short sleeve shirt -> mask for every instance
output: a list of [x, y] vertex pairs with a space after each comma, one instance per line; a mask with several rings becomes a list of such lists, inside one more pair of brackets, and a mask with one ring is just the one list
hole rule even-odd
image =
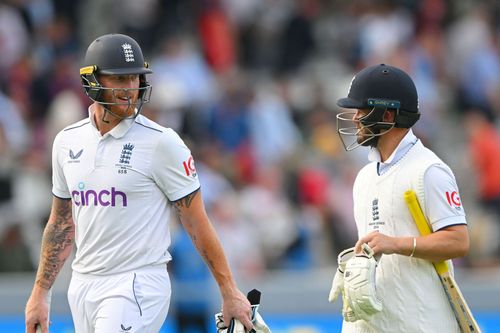
[[161, 126], [139, 114], [137, 118], [123, 120], [114, 128], [103, 136], [99, 133], [90, 117], [66, 128], [57, 135], [53, 147], [53, 194], [58, 197], [72, 200], [73, 217], [76, 227], [75, 241], [77, 248], [76, 256], [72, 266], [76, 272], [103, 275], [129, 271], [144, 266], [165, 263], [171, 259], [168, 249], [170, 242], [170, 232], [168, 226], [171, 203], [197, 190], [200, 186], [193, 159], [190, 151], [175, 131]]
[[[438, 230], [451, 225], [467, 224], [465, 212], [460, 198], [458, 186], [454, 176], [449, 168], [447, 168], [442, 165], [432, 165], [426, 171], [424, 175], [424, 188], [426, 200], [425, 213], [434, 231]], [[411, 148], [416, 143], [418, 139], [410, 130], [386, 161], [381, 162], [380, 154], [376, 148], [371, 149], [369, 155], [369, 160], [378, 162], [378, 173], [382, 174], [388, 170], [402, 158]]]

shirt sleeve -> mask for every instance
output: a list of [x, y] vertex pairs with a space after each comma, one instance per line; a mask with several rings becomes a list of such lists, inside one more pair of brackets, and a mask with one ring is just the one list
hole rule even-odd
[[61, 145], [61, 137], [59, 133], [54, 140], [52, 151], [52, 192], [54, 196], [64, 199], [68, 199], [71, 198], [63, 170], [63, 161], [60, 157]]
[[432, 227], [433, 232], [451, 225], [467, 224], [465, 213], [460, 197], [458, 187], [454, 176], [450, 169], [442, 165], [434, 165], [428, 168], [424, 176], [426, 203], [426, 214]]
[[152, 167], [152, 176], [158, 186], [170, 201], [175, 201], [199, 189], [200, 185], [193, 158], [190, 151], [181, 138], [173, 130], [169, 130], [162, 135], [158, 143], [153, 156]]

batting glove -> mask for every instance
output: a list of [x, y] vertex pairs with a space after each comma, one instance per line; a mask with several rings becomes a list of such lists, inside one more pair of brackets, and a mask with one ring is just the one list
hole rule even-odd
[[270, 329], [267, 325], [258, 311], [257, 312], [258, 305], [254, 305], [252, 306], [253, 310], [252, 311], [254, 315], [252, 319], [252, 322], [254, 326], [255, 330], [256, 333], [272, 333]]
[[347, 321], [355, 321], [360, 319], [355, 317], [355, 313], [349, 305], [349, 303], [345, 296], [344, 287], [344, 273], [346, 265], [349, 260], [355, 256], [354, 247], [342, 251], [339, 255], [337, 259], [338, 263], [338, 268], [336, 272], [332, 281], [332, 284], [328, 299], [331, 303], [335, 302], [339, 295], [342, 294], [343, 305], [342, 312], [343, 317]]
[[344, 278], [344, 289], [345, 295], [350, 307], [354, 312], [353, 319], [357, 320], [361, 319], [366, 320], [371, 316], [381, 311], [383, 307], [382, 303], [376, 292], [375, 282], [376, 278], [376, 269], [378, 262], [373, 256], [374, 252], [367, 244], [363, 244], [362, 248], [363, 252], [357, 255], [346, 263]]
[[215, 318], [217, 333], [246, 333], [245, 327], [244, 326], [239, 320], [235, 319], [231, 319], [229, 326], [227, 326], [224, 322], [222, 312], [218, 312], [220, 313], [215, 314]]
[[[232, 319], [228, 328], [223, 321], [222, 311], [215, 315], [215, 319], [216, 323], [217, 333], [246, 333], [245, 328], [239, 320]], [[257, 310], [259, 305], [252, 305], [252, 322], [254, 326], [254, 330], [251, 330], [250, 333], [272, 333], [270, 329], [265, 322], [262, 317]]]

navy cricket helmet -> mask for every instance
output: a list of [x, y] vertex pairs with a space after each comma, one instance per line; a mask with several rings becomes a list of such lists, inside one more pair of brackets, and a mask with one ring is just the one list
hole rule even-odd
[[[391, 66], [382, 64], [365, 68], [355, 75], [351, 82], [349, 90], [348, 96], [337, 101], [337, 105], [343, 108], [352, 109], [366, 109], [371, 110], [366, 116], [359, 118], [359, 122], [367, 129], [371, 130], [371, 135], [369, 139], [350, 149], [346, 148], [348, 151], [371, 141], [371, 145], [377, 142], [374, 138], [384, 134], [381, 130], [388, 130], [394, 127], [399, 128], [410, 128], [417, 122], [420, 117], [418, 102], [418, 94], [414, 83], [410, 76], [401, 69]], [[342, 112], [337, 115], [337, 124], [339, 135], [356, 136], [360, 133], [357, 126], [342, 127], [338, 121], [357, 122], [353, 118], [356, 111]], [[388, 110], [392, 110], [396, 113], [392, 122], [383, 121], [384, 113]]]
[[145, 103], [149, 101], [151, 91], [151, 87], [146, 80], [146, 74], [153, 73], [148, 64], [144, 59], [142, 51], [138, 43], [132, 38], [126, 35], [120, 34], [106, 34], [94, 40], [89, 46], [86, 52], [82, 67], [80, 69], [80, 74], [83, 88], [91, 100], [108, 105], [124, 104], [117, 101], [105, 102], [102, 98], [102, 92], [107, 89], [116, 89], [111, 87], [104, 87], [98, 82], [99, 75], [124, 75], [135, 74], [139, 75], [140, 80], [139, 93], [139, 103]]

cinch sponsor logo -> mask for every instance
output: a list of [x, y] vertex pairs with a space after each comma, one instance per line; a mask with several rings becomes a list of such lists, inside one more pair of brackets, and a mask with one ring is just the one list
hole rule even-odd
[[73, 201], [76, 206], [110, 206], [114, 207], [121, 204], [122, 208], [127, 206], [127, 197], [125, 193], [121, 191], [116, 190], [115, 187], [111, 187], [111, 190], [104, 189], [100, 191], [88, 190], [84, 191], [84, 190], [77, 191], [77, 190], [72, 191], [71, 193]]

